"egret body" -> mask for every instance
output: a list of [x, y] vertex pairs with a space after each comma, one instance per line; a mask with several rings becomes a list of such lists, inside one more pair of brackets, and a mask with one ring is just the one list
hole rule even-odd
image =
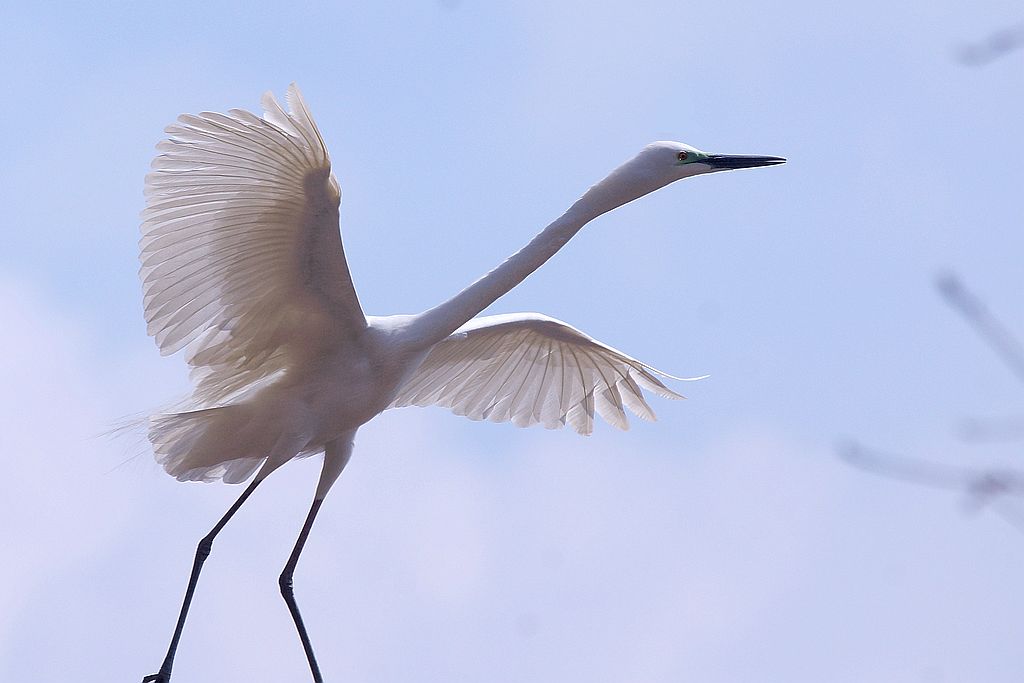
[[557, 428], [567, 424], [584, 435], [591, 431], [595, 412], [617, 427], [627, 428], [626, 408], [645, 420], [655, 417], [642, 390], [670, 398], [680, 397], [658, 378], [668, 376], [562, 322], [535, 312], [475, 317], [556, 254], [588, 221], [677, 180], [714, 171], [781, 164], [780, 157], [709, 154], [678, 142], [653, 142], [601, 180], [518, 252], [444, 303], [417, 315], [367, 316], [362, 310], [349, 273], [339, 230], [340, 193], [323, 139], [296, 86], [287, 91], [288, 112], [268, 92], [263, 99], [263, 118], [242, 110], [182, 116], [171, 126], [147, 177], [140, 256], [147, 327], [164, 355], [185, 349], [195, 386], [187, 409], [151, 416], [149, 435], [158, 463], [179, 480], [242, 482], [252, 477], [251, 484], [200, 544], [171, 644], [159, 672], [142, 680], [167, 683], [198, 575], [218, 532], [268, 474], [293, 458], [324, 453], [323, 466], [311, 509], [279, 582], [316, 682], [323, 680], [292, 591], [292, 574], [320, 505], [352, 454], [356, 429], [389, 407], [439, 405], [471, 418]]

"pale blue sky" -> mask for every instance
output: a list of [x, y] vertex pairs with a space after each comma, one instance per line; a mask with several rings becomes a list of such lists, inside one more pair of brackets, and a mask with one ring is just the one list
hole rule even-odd
[[[653, 404], [660, 420], [621, 434], [602, 424], [593, 437], [473, 423], [436, 409], [389, 412], [360, 431], [353, 461], [326, 503], [296, 576], [296, 590], [328, 681], [1020, 681], [1024, 537], [990, 512], [967, 516], [958, 497], [849, 470], [833, 453], [836, 440], [850, 435], [893, 452], [967, 464], [1019, 462], [1021, 444], [967, 446], [954, 436], [961, 417], [1022, 413], [1022, 387], [933, 292], [934, 273], [952, 267], [1022, 334], [1022, 51], [976, 69], [955, 62], [955, 48], [1022, 19], [1016, 2], [808, 3], [449, 2], [303, 3], [255, 8], [251, 3], [21, 3], [0, 8], [0, 74], [6, 89], [0, 296], [4, 478], [0, 491], [7, 561], [0, 568], [0, 681], [137, 680], [159, 667], [196, 543], [241, 489], [174, 482], [145, 453], [118, 467], [137, 448], [94, 436], [119, 416], [155, 408], [187, 390], [184, 362], [160, 357], [144, 329], [136, 270], [142, 180], [163, 128], [180, 112], [258, 107], [260, 93], [298, 81], [326, 137], [343, 190], [342, 222], [347, 254], [365, 310], [377, 314], [420, 311], [450, 295], [519, 247], [596, 180], [652, 139], [677, 139], [709, 151], [786, 155], [785, 167], [690, 179], [597, 220], [546, 266], [491, 310], [546, 312], [670, 373], [712, 377], [683, 387], [689, 401]], [[306, 680], [305, 663], [275, 583], [312, 495], [317, 463], [303, 461], [275, 473], [217, 541], [181, 646], [174, 681]]]

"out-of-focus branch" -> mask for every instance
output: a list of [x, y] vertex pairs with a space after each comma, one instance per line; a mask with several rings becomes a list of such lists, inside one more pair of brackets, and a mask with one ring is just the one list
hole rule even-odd
[[973, 476], [978, 475], [976, 471], [967, 472], [962, 468], [939, 465], [924, 461], [884, 453], [866, 448], [858, 442], [850, 440], [837, 444], [837, 453], [848, 463], [866, 471], [900, 480], [939, 488], [955, 490], [965, 490], [969, 485]]
[[967, 497], [968, 509], [975, 510], [988, 506], [1024, 534], [1024, 517], [1018, 509], [1005, 503], [1009, 497], [1024, 497], [1024, 473], [1009, 469], [956, 467], [890, 454], [867, 448], [855, 441], [848, 441], [837, 445], [837, 453], [848, 463], [865, 471], [910, 483], [963, 492]]
[[1024, 47], [1024, 23], [1013, 27], [1009, 27], [998, 30], [990, 34], [984, 39], [958, 48], [956, 55], [959, 62], [965, 65], [973, 67], [980, 67], [1002, 57], [1013, 50]]
[[1024, 382], [1024, 347], [1017, 338], [990, 313], [982, 301], [970, 291], [965, 288], [955, 273], [949, 272], [938, 275], [936, 285], [943, 298], [971, 324], [979, 334], [998, 354], [1020, 380]]
[[[1024, 507], [1020, 503], [1024, 498], [1024, 471], [1012, 469], [966, 467], [954, 466], [885, 453], [867, 448], [853, 440], [837, 445], [838, 455], [849, 464], [871, 473], [910, 483], [963, 492], [968, 511], [976, 511], [987, 506], [1002, 517], [1019, 531], [1024, 534]], [[994, 317], [980, 299], [964, 287], [954, 273], [943, 273], [936, 278], [936, 286], [948, 304], [958, 311], [987, 343], [993, 348], [1020, 380], [1024, 382], [1024, 348], [1015, 336]], [[1024, 417], [965, 421], [960, 436], [973, 440], [993, 440], [1024, 436]]]
[[1000, 515], [1005, 520], [1022, 533], [1024, 533], [1024, 514], [1019, 507], [1007, 505], [1005, 501], [997, 500], [991, 504], [992, 509]]
[[1020, 440], [1024, 438], [1024, 416], [1017, 415], [994, 418], [970, 418], [962, 421], [958, 431], [961, 438], [966, 441], [977, 442], [994, 442]]

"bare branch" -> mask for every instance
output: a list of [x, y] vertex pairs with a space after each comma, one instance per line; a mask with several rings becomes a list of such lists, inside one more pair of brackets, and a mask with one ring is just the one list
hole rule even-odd
[[979, 443], [984, 442], [1000, 442], [1024, 439], [1024, 416], [1018, 415], [995, 418], [969, 418], [962, 421], [958, 430], [959, 437], [966, 441]]
[[1024, 533], [1024, 513], [1019, 506], [1012, 506], [1008, 504], [1008, 501], [996, 500], [990, 506], [996, 513], [1022, 533]]
[[1023, 383], [1024, 381], [1024, 349], [1018, 339], [990, 313], [982, 301], [975, 295], [966, 289], [954, 273], [948, 272], [939, 275], [936, 279], [936, 286], [948, 304], [960, 312], [986, 342], [991, 346]]
[[1008, 27], [995, 31], [982, 40], [962, 46], [956, 50], [956, 54], [958, 61], [966, 66], [977, 67], [983, 66], [999, 58], [1016, 49], [1024, 47], [1024, 23], [1013, 27]]
[[951, 490], [963, 491], [969, 488], [971, 483], [979, 473], [977, 470], [968, 470], [885, 453], [867, 448], [853, 440], [837, 444], [837, 451], [841, 458], [850, 464], [863, 470], [891, 478], [918, 484]]
[[837, 453], [848, 463], [863, 470], [886, 477], [917, 484], [963, 492], [967, 497], [965, 501], [967, 511], [976, 511], [988, 506], [1024, 534], [1024, 514], [1008, 502], [1008, 497], [1024, 497], [1024, 472], [1009, 469], [956, 467], [923, 460], [889, 454], [867, 448], [853, 440], [837, 445]]

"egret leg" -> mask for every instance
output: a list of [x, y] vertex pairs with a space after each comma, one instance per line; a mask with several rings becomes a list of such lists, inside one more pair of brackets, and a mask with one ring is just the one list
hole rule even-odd
[[293, 576], [298, 560], [323, 499], [317, 497], [313, 502], [290, 556], [282, 573], [279, 578], [280, 589], [294, 622], [308, 661], [312, 676], [315, 683], [322, 683], [322, 676], [319, 669], [310, 640], [294, 596], [293, 585]]
[[324, 464], [312, 504], [291, 554], [279, 579], [280, 590], [295, 624], [299, 636], [315, 683], [322, 683], [322, 677], [303, 621], [293, 592], [293, 576], [298, 560], [323, 500], [351, 457], [355, 429], [326, 444]]
[[246, 489], [207, 535], [199, 542], [196, 553], [192, 570], [181, 609], [167, 654], [158, 673], [146, 676], [142, 679], [142, 683], [169, 683], [173, 661], [187, 615], [203, 564], [211, 552], [213, 541], [216, 536], [261, 482], [262, 478], [257, 477]]

